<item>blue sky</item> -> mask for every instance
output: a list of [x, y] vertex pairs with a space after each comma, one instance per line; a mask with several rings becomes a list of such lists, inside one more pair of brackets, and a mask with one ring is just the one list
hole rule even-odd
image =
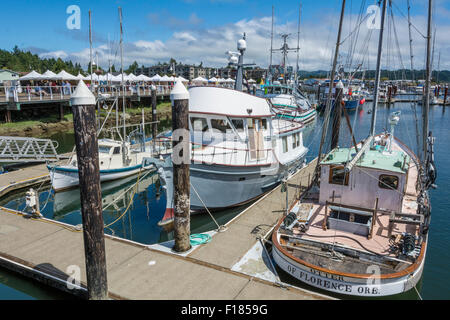
[[[94, 36], [94, 51], [98, 52], [101, 65], [106, 66], [110, 58], [117, 67], [119, 30], [118, 6], [122, 6], [124, 25], [125, 61], [126, 65], [136, 60], [141, 64], [149, 65], [157, 61], [165, 61], [172, 57], [190, 63], [203, 63], [218, 66], [226, 63], [224, 50], [234, 50], [240, 33], [246, 31], [248, 35], [248, 59], [264, 66], [267, 62], [270, 43], [270, 18], [273, 4], [275, 8], [276, 24], [275, 33], [285, 32], [296, 33], [297, 26], [299, 1], [208, 0], [145, 1], [141, 0], [80, 0], [36, 0], [10, 2], [2, 5], [2, 24], [4, 29], [0, 42], [0, 48], [10, 50], [16, 45], [23, 49], [30, 49], [34, 52], [46, 56], [59, 56], [63, 58], [86, 63], [86, 51], [89, 47], [88, 36], [88, 10], [92, 10], [92, 17]], [[320, 1], [302, 0], [302, 28], [301, 45], [305, 55], [303, 61], [305, 69], [324, 67], [329, 63], [327, 55], [331, 55], [330, 49], [335, 41], [337, 24], [341, 4], [341, 0], [330, 0]], [[448, 19], [450, 11], [450, 1], [436, 0], [435, 23], [437, 27], [437, 45], [442, 51], [441, 62], [445, 65], [444, 58], [448, 44], [445, 36], [446, 30], [450, 31]], [[427, 0], [411, 0], [413, 21], [421, 31], [425, 33], [426, 6]], [[78, 5], [81, 10], [81, 30], [68, 30], [66, 26], [67, 15], [66, 8], [71, 5]], [[366, 8], [375, 1], [347, 0], [346, 14], [347, 34], [350, 30], [350, 21], [354, 22], [363, 1]], [[407, 26], [398, 8], [406, 14], [406, 0], [394, 0], [395, 5], [396, 23], [405, 25], [398, 28], [399, 37], [402, 41], [407, 39]], [[417, 40], [417, 58], [420, 62], [423, 48], [419, 34], [414, 33]], [[112, 42], [112, 56], [109, 55], [108, 36]], [[292, 35], [291, 47], [295, 46], [296, 35]], [[406, 46], [402, 45], [402, 54], [406, 50]], [[314, 54], [314, 50], [322, 54]]]

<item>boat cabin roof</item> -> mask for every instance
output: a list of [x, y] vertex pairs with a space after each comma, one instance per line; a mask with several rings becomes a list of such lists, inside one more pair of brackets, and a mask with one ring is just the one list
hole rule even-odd
[[[408, 171], [411, 158], [405, 153], [398, 150], [394, 150], [390, 153], [380, 146], [376, 146], [376, 148], [367, 150], [356, 164], [356, 166], [389, 171], [404, 174]], [[321, 162], [321, 165], [344, 165], [352, 159], [356, 154], [355, 148], [338, 148], [333, 149]]]
[[227, 88], [213, 87], [191, 87], [189, 90], [190, 97], [189, 104], [189, 113], [214, 114], [235, 117], [271, 117], [272, 115], [269, 103], [266, 99], [258, 97], [239, 91]]

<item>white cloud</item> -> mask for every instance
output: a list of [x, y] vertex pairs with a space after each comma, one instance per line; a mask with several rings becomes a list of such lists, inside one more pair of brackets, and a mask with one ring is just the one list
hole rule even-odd
[[[271, 17], [263, 17], [243, 20], [211, 28], [201, 28], [180, 30], [164, 41], [158, 39], [150, 41], [146, 39], [124, 44], [124, 66], [126, 67], [134, 61], [147, 66], [174, 58], [178, 61], [197, 64], [201, 62], [206, 66], [221, 67], [227, 64], [226, 51], [231, 50], [235, 51], [237, 42], [245, 31], [247, 38], [247, 49], [245, 59], [246, 64], [253, 62], [265, 68], [269, 63]], [[301, 27], [300, 60], [300, 70], [329, 70], [336, 40], [338, 14], [323, 14], [320, 18], [303, 23]], [[450, 44], [445, 35], [450, 33], [450, 25], [440, 25], [437, 32], [435, 67], [437, 63], [437, 54], [441, 50], [441, 69], [450, 69]], [[396, 69], [401, 67], [399, 56], [396, 47], [393, 29], [389, 29], [387, 24], [385, 37], [383, 68], [389, 65]], [[405, 67], [409, 69], [409, 49], [408, 26], [403, 17], [396, 16], [396, 27], [401, 56]], [[291, 33], [288, 44], [292, 48], [297, 46], [296, 41], [297, 21], [281, 24], [276, 24], [274, 43], [274, 49], [281, 47], [280, 33]], [[414, 31], [414, 43], [415, 64], [416, 68], [424, 68], [425, 40], [418, 33]], [[89, 49], [68, 54], [62, 51], [46, 52], [45, 56], [56, 56], [80, 62], [85, 66], [89, 60]], [[103, 45], [93, 49], [99, 53], [99, 61], [102, 66], [107, 66], [109, 58], [117, 67], [120, 60], [117, 46], [110, 51], [116, 54], [109, 55], [110, 49]], [[368, 56], [364, 55], [365, 67], [369, 58], [369, 68], [374, 70], [378, 37], [378, 30], [371, 35]], [[362, 60], [361, 50], [368, 38], [369, 31], [363, 22], [360, 31], [356, 52], [353, 58], [354, 65]], [[426, 28], [426, 16], [415, 16], [413, 20], [414, 25], [425, 34]], [[345, 63], [350, 41], [350, 37], [342, 44], [340, 52], [341, 62]], [[349, 21], [355, 22], [357, 17], [346, 16], [342, 39], [346, 38], [350, 31]], [[296, 53], [290, 53], [288, 59], [289, 65], [295, 65], [296, 59]], [[273, 64], [280, 64], [281, 54], [273, 53]], [[190, 16], [194, 21], [198, 16]]]

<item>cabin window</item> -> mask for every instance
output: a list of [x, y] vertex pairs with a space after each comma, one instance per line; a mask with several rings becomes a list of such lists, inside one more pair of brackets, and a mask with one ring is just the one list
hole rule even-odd
[[204, 132], [208, 130], [208, 126], [206, 118], [192, 117], [191, 120], [192, 129], [195, 131], [199, 131]]
[[293, 140], [292, 144], [293, 148], [294, 149], [298, 147], [299, 147], [300, 143], [300, 137], [299, 133], [297, 133], [293, 135]]
[[265, 130], [267, 130], [267, 119], [261, 119], [260, 125], [261, 125], [260, 129]]
[[289, 152], [288, 151], [288, 147], [287, 136], [283, 136], [285, 137], [282, 137], [283, 153]]
[[330, 169], [329, 183], [331, 184], [344, 185], [348, 186], [349, 174], [350, 173], [345, 173], [344, 166], [331, 166]]
[[219, 131], [223, 133], [227, 133], [227, 131], [231, 132], [232, 129], [226, 119], [212, 119], [210, 120], [212, 129], [218, 130]]
[[113, 153], [114, 154], [120, 154], [120, 147], [118, 146], [119, 147], [115, 147]]
[[233, 125], [238, 133], [243, 133], [244, 131], [244, 123], [243, 119], [231, 119], [231, 121]]
[[383, 189], [390, 189], [395, 190], [398, 188], [398, 184], [399, 180], [397, 176], [387, 175], [380, 175], [379, 180], [379, 187]]
[[99, 146], [99, 153], [109, 154], [110, 150], [110, 147], [106, 146]]

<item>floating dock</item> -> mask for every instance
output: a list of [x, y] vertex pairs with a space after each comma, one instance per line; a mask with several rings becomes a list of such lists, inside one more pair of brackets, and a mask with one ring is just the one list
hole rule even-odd
[[[191, 300], [202, 299], [241, 300], [245, 299], [260, 300], [283, 299], [333, 299], [323, 295], [285, 284], [280, 282], [261, 240], [269, 236], [274, 226], [285, 211], [286, 201], [286, 193], [282, 193], [279, 186], [261, 198], [226, 224], [223, 232], [211, 231], [212, 239], [209, 243], [195, 246], [186, 254], [176, 254], [171, 251], [171, 243], [146, 245], [108, 235], [105, 236], [108, 290], [110, 299], [157, 299], [172, 300], [186, 299]], [[43, 218], [35, 219], [23, 213], [0, 207], [0, 266], [69, 293], [83, 298], [87, 298], [84, 248], [82, 231], [77, 227]], [[0, 175], [0, 195], [5, 195], [19, 188], [24, 188], [50, 180], [44, 164]], [[312, 178], [315, 165], [314, 161], [291, 177], [288, 183], [288, 193], [290, 202], [297, 197]], [[74, 270], [80, 270], [80, 282], [78, 287], [71, 277]]]

